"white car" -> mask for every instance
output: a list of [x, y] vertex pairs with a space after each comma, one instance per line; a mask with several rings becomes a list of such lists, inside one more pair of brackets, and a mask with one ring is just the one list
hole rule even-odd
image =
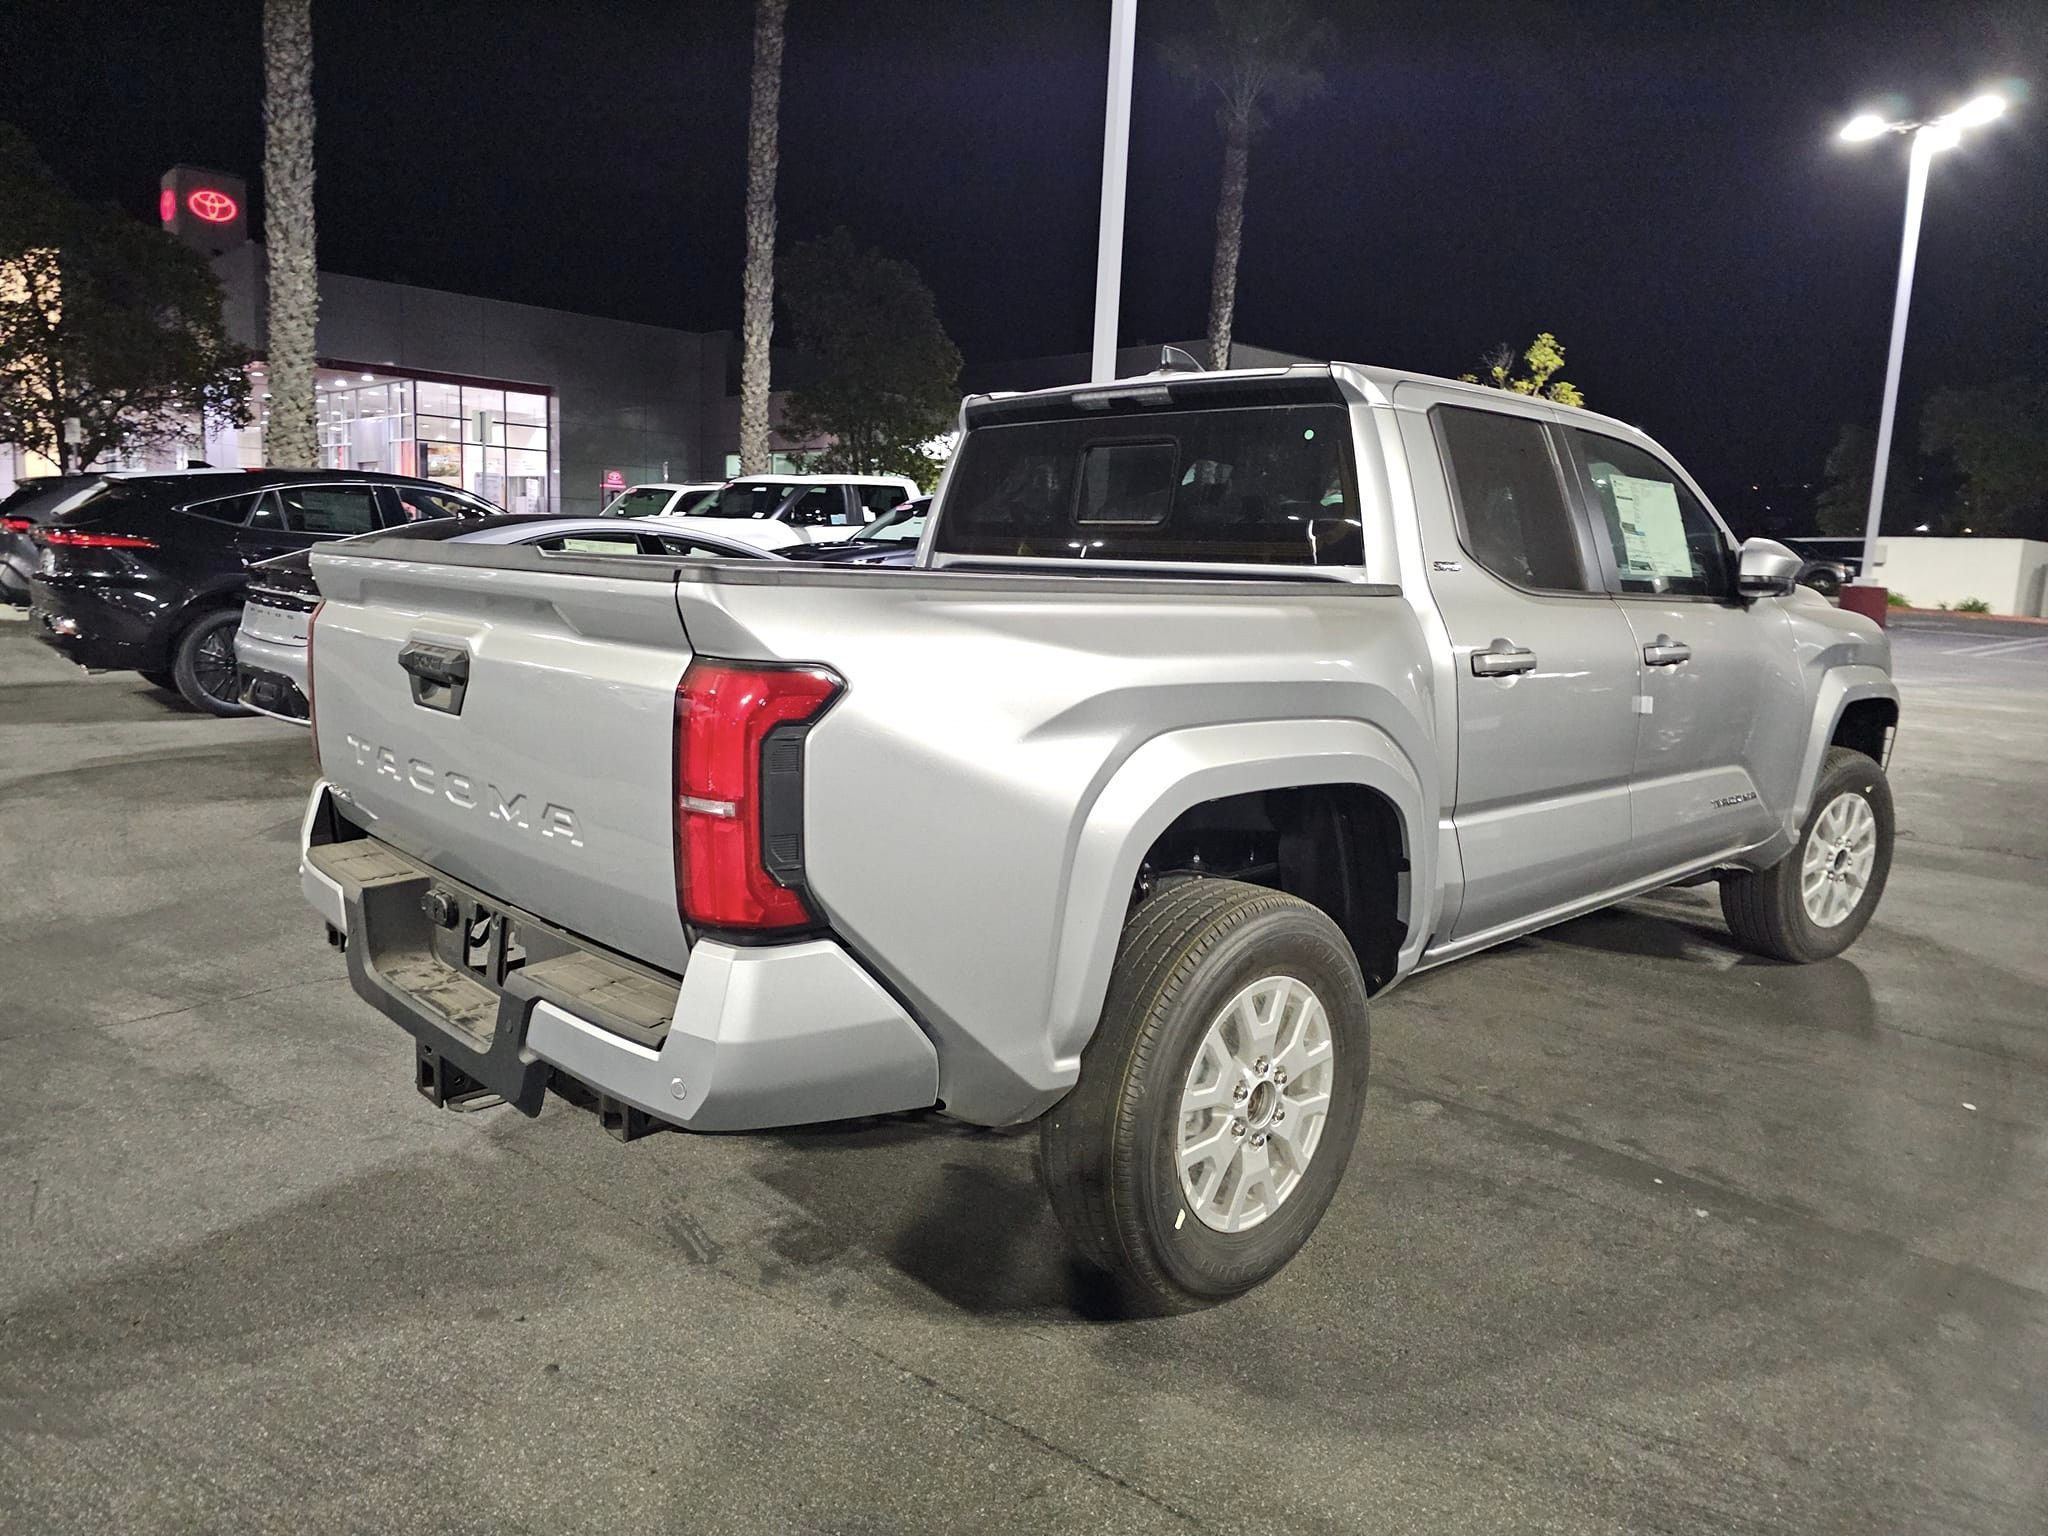
[[[241, 703], [249, 710], [300, 725], [307, 724], [307, 632], [320, 596], [311, 576], [309, 551], [302, 551], [253, 567], [235, 645]], [[608, 516], [595, 517], [503, 517], [471, 532], [457, 531], [457, 525], [421, 527], [415, 536], [448, 542], [533, 545], [548, 553], [656, 555], [666, 558], [780, 559], [754, 545], [667, 518], [640, 517], [626, 527]]]
[[907, 477], [872, 475], [768, 475], [735, 478], [668, 520], [694, 526], [768, 550], [850, 539], [881, 515], [922, 494]]
[[721, 489], [722, 482], [655, 482], [630, 486], [601, 509], [599, 516], [636, 518], [681, 514], [710, 493]]

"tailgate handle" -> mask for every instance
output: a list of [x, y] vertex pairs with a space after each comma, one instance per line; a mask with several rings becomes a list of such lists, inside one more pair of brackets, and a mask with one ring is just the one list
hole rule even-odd
[[398, 659], [400, 667], [408, 673], [413, 700], [417, 705], [453, 714], [460, 714], [469, 678], [470, 656], [464, 648], [412, 640], [401, 649]]

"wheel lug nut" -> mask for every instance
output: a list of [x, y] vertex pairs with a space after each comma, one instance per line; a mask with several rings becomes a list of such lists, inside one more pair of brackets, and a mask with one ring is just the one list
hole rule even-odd
[[1285, 1112], [1284, 1107], [1276, 1107], [1271, 1117], [1271, 1122], [1277, 1124], [1285, 1120]]
[[1266, 1144], [1267, 1139], [1264, 1133], [1252, 1136], [1250, 1144], [1255, 1149], [1262, 1149]]
[[1276, 1086], [1283, 1086], [1287, 1080], [1287, 1074], [1284, 1069], [1276, 1067], [1272, 1074], [1272, 1080]]
[[1238, 1102], [1244, 1101], [1248, 1096], [1249, 1091], [1246, 1085], [1242, 1081], [1233, 1087], [1233, 1099]]
[[1269, 1066], [1268, 1059], [1262, 1056], [1254, 1063], [1254, 1071], [1256, 1075], [1263, 1077], [1267, 1074]]
[[1230, 1133], [1236, 1137], [1243, 1137], [1246, 1132], [1246, 1122], [1241, 1118], [1234, 1118], [1230, 1124]]

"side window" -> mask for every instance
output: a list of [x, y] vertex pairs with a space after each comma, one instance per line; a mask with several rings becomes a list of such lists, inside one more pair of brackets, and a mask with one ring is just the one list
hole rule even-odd
[[1541, 421], [1483, 409], [1441, 406], [1432, 411], [1449, 464], [1464, 546], [1477, 562], [1502, 579], [1523, 588], [1572, 592], [1593, 590], [1584, 567], [1578, 537]]
[[842, 489], [837, 486], [817, 486], [806, 489], [790, 506], [784, 520], [794, 526], [807, 527], [846, 526], [852, 521]]
[[370, 485], [328, 486], [295, 486], [278, 487], [275, 493], [282, 506], [286, 527], [294, 531], [321, 536], [347, 536], [373, 531], [379, 524], [375, 491]]
[[248, 520], [254, 498], [247, 493], [235, 496], [190, 504], [179, 509], [184, 513], [224, 524], [240, 525]]
[[886, 485], [864, 485], [857, 488], [859, 500], [869, 520], [891, 510], [908, 498], [900, 486]]
[[1723, 598], [1730, 592], [1730, 553], [1727, 539], [1718, 523], [1665, 462], [1637, 445], [1575, 428], [1572, 434], [1624, 592]]
[[276, 491], [265, 491], [258, 497], [253, 511], [248, 518], [248, 526], [261, 529], [281, 530], [284, 526]]
[[430, 490], [410, 485], [395, 485], [388, 488], [396, 498], [403, 521], [412, 522], [446, 518], [476, 519], [490, 514], [481, 504], [447, 491]]
[[640, 540], [637, 534], [623, 530], [619, 533], [595, 532], [572, 535], [560, 535], [532, 541], [533, 546], [546, 553], [561, 554], [635, 555], [642, 553]]

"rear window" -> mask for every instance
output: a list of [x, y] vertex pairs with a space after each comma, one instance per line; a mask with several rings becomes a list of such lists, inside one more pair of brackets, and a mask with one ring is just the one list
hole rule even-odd
[[766, 519], [772, 516], [799, 486], [786, 484], [747, 484], [727, 486], [705, 498], [693, 506], [679, 509], [684, 515], [741, 519]]
[[1347, 410], [1333, 403], [1156, 412], [991, 425], [967, 433], [949, 482], [935, 546], [942, 553], [976, 556], [1307, 566], [1360, 565], [1363, 546]]

